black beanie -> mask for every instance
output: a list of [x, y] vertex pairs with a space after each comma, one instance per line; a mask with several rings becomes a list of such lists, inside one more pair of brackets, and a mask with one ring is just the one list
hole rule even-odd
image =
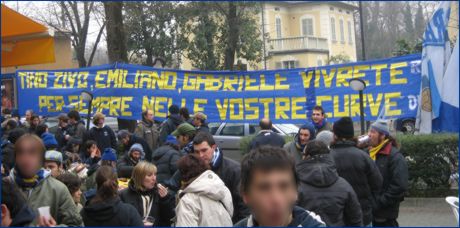
[[168, 110], [170, 114], [179, 114], [179, 107], [176, 105], [171, 105]]
[[354, 137], [354, 128], [352, 119], [349, 117], [343, 117], [335, 122], [333, 126], [333, 132], [337, 138], [342, 138], [349, 139]]

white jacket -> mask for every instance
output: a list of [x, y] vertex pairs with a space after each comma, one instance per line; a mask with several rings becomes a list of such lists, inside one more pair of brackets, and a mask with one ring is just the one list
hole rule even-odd
[[232, 220], [233, 208], [231, 193], [222, 180], [213, 171], [209, 170], [204, 172], [183, 190], [178, 193], [180, 198], [176, 210], [176, 217], [177, 215], [176, 227], [182, 227], [211, 226], [215, 227], [224, 226], [226, 227], [233, 226]]

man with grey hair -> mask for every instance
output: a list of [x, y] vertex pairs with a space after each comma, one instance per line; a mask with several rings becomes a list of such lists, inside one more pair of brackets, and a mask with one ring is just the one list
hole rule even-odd
[[133, 145], [137, 143], [141, 145], [145, 154], [145, 160], [149, 161], [150, 163], [152, 160], [152, 155], [153, 153], [148, 144], [143, 138], [138, 137], [135, 135], [126, 130], [120, 130], [117, 135], [119, 141], [123, 146], [125, 152], [129, 150]]
[[333, 132], [332, 132], [328, 130], [324, 130], [322, 131], [316, 135], [316, 140], [319, 141], [323, 142], [327, 147], [330, 147], [331, 144], [334, 140], [334, 136]]

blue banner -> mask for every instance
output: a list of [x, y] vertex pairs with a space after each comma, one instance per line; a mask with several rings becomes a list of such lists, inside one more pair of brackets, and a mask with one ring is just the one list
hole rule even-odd
[[383, 107], [387, 118], [415, 117], [417, 109], [417, 97], [420, 86], [420, 55], [410, 55], [401, 57], [379, 60], [300, 69], [257, 71], [188, 71], [168, 69], [160, 69], [119, 63], [86, 68], [62, 70], [20, 70], [16, 72], [17, 79], [19, 111], [23, 115], [27, 109], [32, 109], [41, 115], [52, 116], [75, 109], [83, 114], [87, 114], [88, 102], [82, 99], [81, 92], [86, 91], [93, 93], [92, 113], [101, 112], [108, 116], [140, 120], [142, 110], [153, 109], [155, 118], [161, 121], [168, 116], [168, 107], [172, 104], [188, 108], [190, 113], [201, 112], [205, 113], [209, 122], [257, 122], [264, 117], [268, 117], [275, 123], [304, 123], [310, 116], [311, 109], [316, 105], [322, 105], [326, 111], [328, 120], [333, 121], [344, 116], [351, 116], [355, 121], [359, 119], [359, 94], [349, 87], [348, 79], [361, 78], [367, 83], [364, 93], [365, 120], [375, 120]]

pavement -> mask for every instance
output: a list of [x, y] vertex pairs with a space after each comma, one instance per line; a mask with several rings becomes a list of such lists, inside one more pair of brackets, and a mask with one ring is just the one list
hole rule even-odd
[[448, 204], [446, 203], [445, 198], [405, 198], [405, 200], [401, 203], [398, 221], [401, 227], [459, 227], [456, 221], [452, 210]]

